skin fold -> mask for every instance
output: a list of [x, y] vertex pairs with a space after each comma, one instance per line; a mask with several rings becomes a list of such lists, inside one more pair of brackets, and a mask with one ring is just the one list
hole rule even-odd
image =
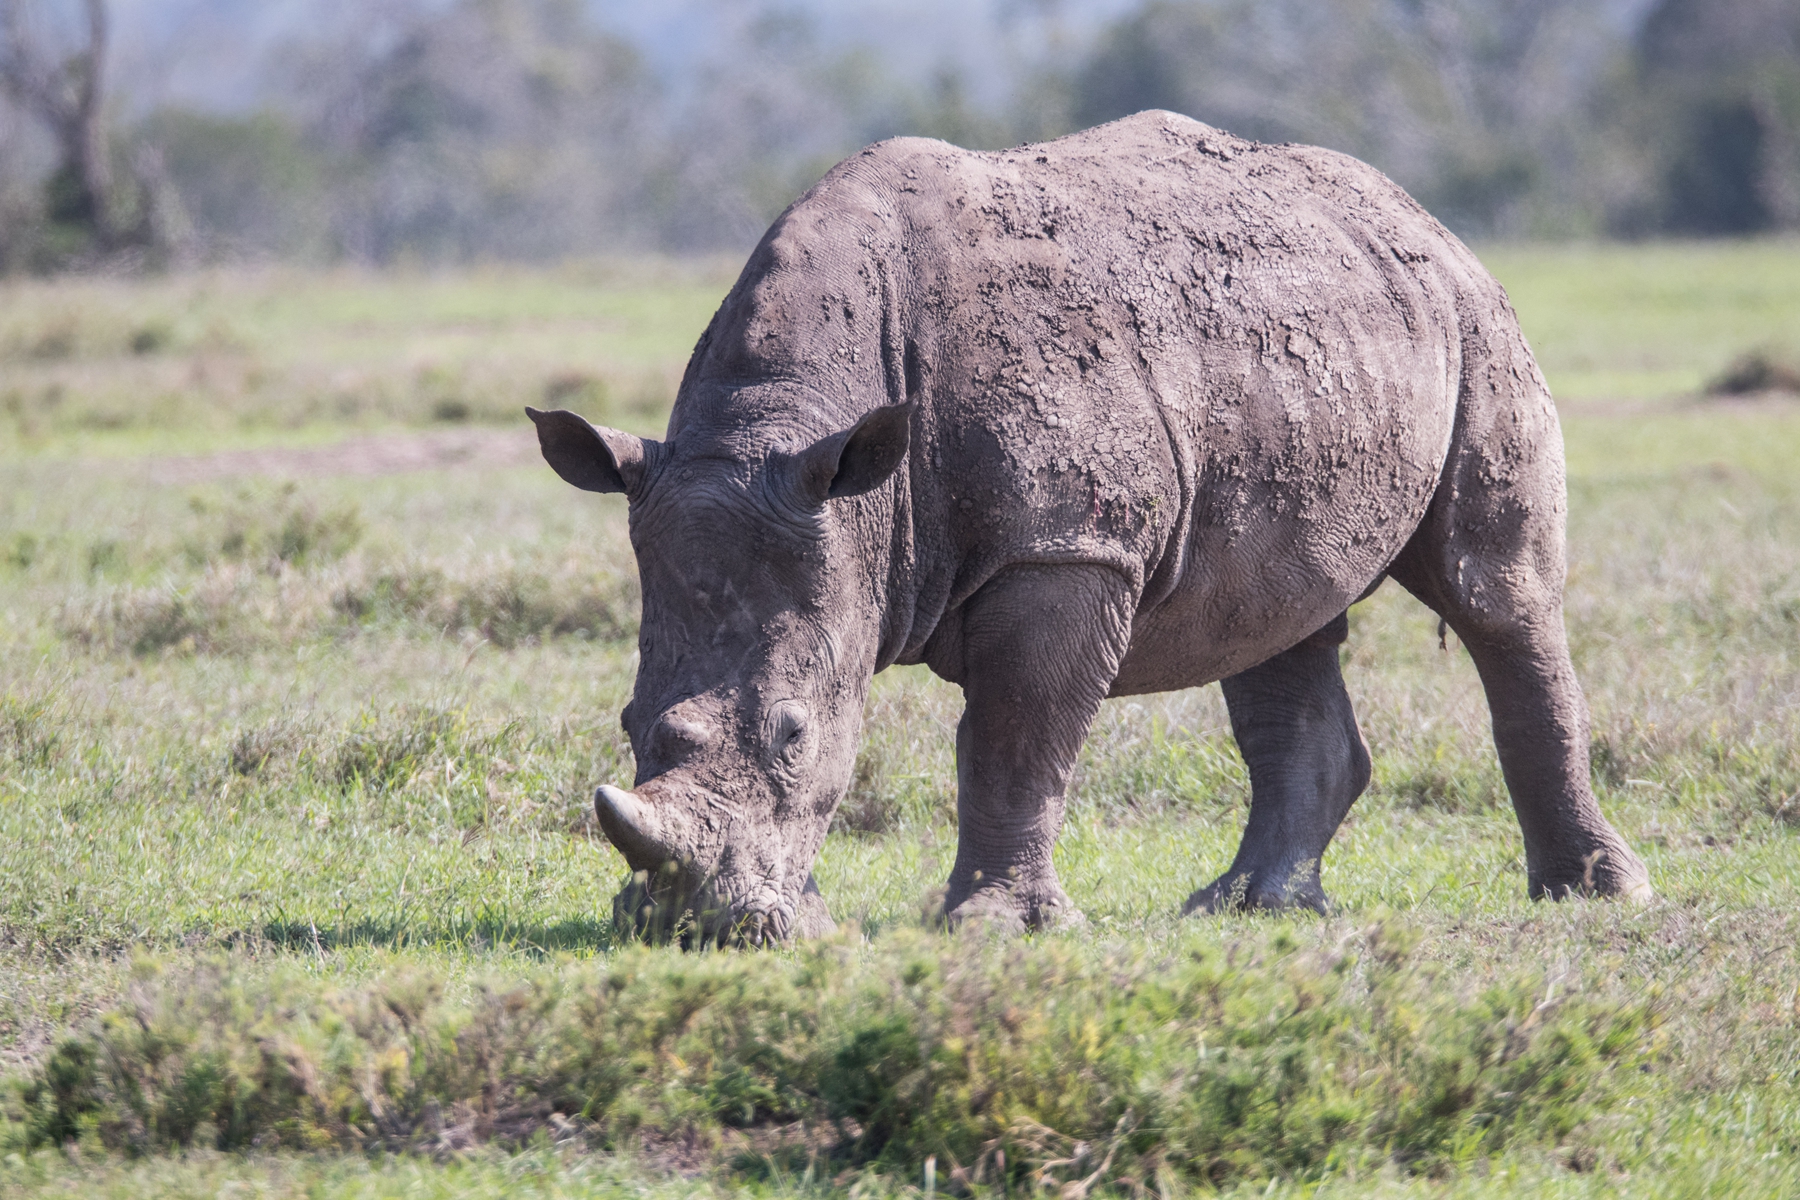
[[575, 486], [626, 495], [644, 597], [638, 680], [622, 719], [638, 761], [632, 791], [605, 786], [595, 801], [603, 829], [639, 874], [615, 903], [619, 919], [646, 933], [764, 944], [830, 927], [809, 870], [850, 779], [870, 678], [891, 663], [925, 663], [966, 695], [957, 733], [959, 848], [946, 893], [946, 917], [1027, 929], [1078, 918], [1051, 865], [1070, 771], [1102, 699], [1221, 682], [1253, 788], [1246, 835], [1232, 867], [1189, 899], [1188, 910], [1326, 905], [1318, 864], [1371, 768], [1338, 667], [1347, 607], [1390, 576], [1442, 616], [1471, 652], [1490, 702], [1499, 757], [1524, 836], [1531, 895], [1649, 895], [1645, 868], [1599, 812], [1588, 781], [1588, 720], [1563, 633], [1565, 485], [1557, 414], [1503, 291], [1466, 248], [1390, 181], [1363, 163], [1319, 148], [1252, 144], [1175, 114], [1148, 112], [1049, 143], [981, 154], [918, 138], [883, 142], [838, 165], [770, 228], [694, 351], [663, 442], [592, 427], [572, 413], [531, 411], [548, 462]]

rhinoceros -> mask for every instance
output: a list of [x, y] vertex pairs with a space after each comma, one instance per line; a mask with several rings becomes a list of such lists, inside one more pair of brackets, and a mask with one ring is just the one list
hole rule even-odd
[[774, 221], [696, 346], [661, 443], [590, 425], [575, 413], [530, 411], [547, 462], [569, 484], [626, 496], [643, 601], [636, 686], [621, 716], [637, 761], [634, 787], [597, 789], [599, 826], [638, 874], [616, 905], [641, 931], [658, 910], [698, 939], [764, 944], [831, 926], [810, 870], [851, 777], [871, 676], [893, 664], [924, 664], [965, 694], [956, 734], [958, 846], [942, 906], [948, 920], [1030, 929], [1079, 919], [1051, 863], [1072, 767], [1102, 699], [1221, 683], [1252, 787], [1247, 826], [1234, 862], [1187, 901], [1187, 910], [1327, 905], [1319, 862], [1372, 767], [1339, 670], [1348, 607], [1390, 577], [1439, 614], [1472, 655], [1489, 702], [1497, 752], [1522, 831], [1530, 895], [1649, 895], [1646, 869], [1600, 812], [1589, 783], [1589, 725], [1563, 628], [1565, 483], [1558, 415], [1503, 290], [1465, 246], [1375, 168], [1320, 147], [1254, 144], [1174, 113], [1147, 112], [1053, 141], [985, 154], [915, 137], [879, 142], [837, 166]]

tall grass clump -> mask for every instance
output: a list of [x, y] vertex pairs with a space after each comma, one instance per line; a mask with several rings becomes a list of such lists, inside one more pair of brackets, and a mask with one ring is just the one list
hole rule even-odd
[[288, 482], [267, 498], [246, 487], [222, 503], [197, 492], [189, 497], [189, 507], [198, 520], [184, 541], [185, 556], [197, 568], [219, 560], [299, 565], [334, 561], [349, 553], [366, 531], [359, 507], [353, 501], [326, 507], [299, 495], [297, 485]]
[[1735, 396], [1769, 392], [1800, 393], [1800, 357], [1768, 347], [1762, 347], [1742, 353], [1733, 360], [1726, 369], [1706, 383], [1706, 394], [1717, 396]]
[[57, 632], [72, 644], [94, 652], [151, 656], [169, 652], [213, 654], [242, 653], [293, 638], [307, 623], [303, 604], [295, 605], [295, 589], [257, 579], [256, 573], [233, 565], [207, 571], [191, 583], [168, 582], [147, 587], [104, 585], [69, 597], [59, 607], [53, 620]]
[[10, 763], [27, 770], [48, 767], [56, 760], [63, 746], [63, 727], [67, 717], [52, 701], [41, 697], [6, 694], [0, 696], [0, 763]]
[[849, 787], [833, 819], [832, 830], [859, 836], [875, 836], [951, 822], [954, 818], [954, 762], [951, 754], [957, 711], [943, 687], [914, 673], [894, 673], [873, 689], [867, 707], [860, 747]]
[[627, 572], [564, 573], [554, 577], [507, 567], [471, 578], [455, 579], [430, 566], [415, 565], [380, 571], [348, 582], [331, 597], [332, 609], [356, 626], [406, 620], [445, 632], [472, 632], [503, 649], [554, 637], [571, 636], [603, 641], [627, 640], [636, 636], [639, 606], [636, 576]]
[[432, 566], [377, 567], [330, 573], [292, 571], [278, 558], [272, 571], [230, 561], [210, 563], [198, 576], [144, 585], [103, 583], [68, 594], [53, 612], [52, 628], [68, 642], [91, 651], [144, 657], [168, 654], [243, 654], [311, 639], [327, 640], [391, 630], [434, 636], [468, 637], [506, 649], [563, 637], [606, 642], [628, 641], [636, 636], [639, 606], [635, 578], [622, 573], [568, 571], [550, 574], [506, 567], [457, 579]]
[[11, 1137], [28, 1145], [88, 1142], [139, 1153], [199, 1146], [453, 1148], [487, 1140], [519, 1145], [536, 1131], [578, 1124], [596, 1146], [630, 1146], [645, 1132], [771, 1156], [806, 1152], [909, 1176], [934, 1156], [952, 1181], [1087, 1189], [1106, 1183], [1140, 1187], [1396, 1167], [1412, 1173], [1471, 1163], [1517, 1142], [1552, 1148], [1578, 1135], [1623, 1070], [1651, 1064], [1653, 1018], [1647, 1006], [1575, 993], [1553, 997], [1538, 978], [1476, 985], [1409, 962], [1408, 936], [1376, 925], [1338, 946], [1303, 950], [1283, 931], [1228, 948], [1195, 946], [1162, 956], [1141, 949], [901, 936], [872, 949], [837, 940], [782, 956], [624, 951], [606, 963], [544, 968], [452, 1000], [440, 980], [413, 967], [337, 989], [297, 968], [260, 975], [227, 957], [168, 976], [143, 966], [125, 1001], [72, 1035], [14, 1088], [8, 1103]]
[[[238, 729], [224, 740], [224, 769], [276, 799], [298, 804], [300, 811], [342, 811], [346, 817], [397, 825], [416, 832], [439, 820], [450, 820], [460, 832], [500, 825], [565, 829], [573, 817], [585, 832], [591, 785], [583, 782], [597, 768], [591, 748], [567, 730], [521, 721], [479, 720], [465, 708], [429, 703], [370, 706], [334, 729], [311, 718], [285, 716]], [[598, 770], [616, 770], [612, 755], [598, 758]]]

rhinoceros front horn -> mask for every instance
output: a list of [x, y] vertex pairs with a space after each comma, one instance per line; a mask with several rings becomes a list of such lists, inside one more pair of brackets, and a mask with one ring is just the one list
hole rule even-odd
[[654, 808], [633, 792], [602, 784], [595, 794], [596, 814], [606, 837], [636, 869], [654, 869], [675, 856], [675, 848], [670, 845], [664, 823]]

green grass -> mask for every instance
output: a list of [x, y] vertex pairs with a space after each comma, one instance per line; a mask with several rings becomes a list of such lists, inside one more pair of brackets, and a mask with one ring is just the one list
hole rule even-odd
[[1794, 353], [1800, 348], [1800, 246], [1792, 239], [1722, 242], [1485, 247], [1480, 256], [1507, 288], [1551, 387], [1561, 401], [1644, 399], [1696, 392], [1745, 351], [1764, 346]]
[[592, 825], [592, 786], [631, 773], [617, 714], [632, 681], [636, 593], [621, 503], [572, 492], [543, 467], [469, 467], [375, 478], [156, 484], [155, 455], [439, 425], [440, 378], [463, 380], [469, 422], [497, 421], [577, 375], [576, 407], [654, 429], [689, 344], [729, 279], [718, 269], [398, 276], [271, 274], [9, 284], [0, 296], [0, 1039], [0, 1194], [359, 1196], [917, 1193], [931, 1159], [940, 1190], [1058, 1187], [1289, 1196], [1774, 1195], [1800, 1190], [1800, 965], [1795, 955], [1800, 809], [1800, 410], [1778, 400], [1713, 405], [1680, 396], [1747, 346], [1777, 341], [1800, 320], [1800, 250], [1767, 244], [1492, 252], [1565, 404], [1571, 484], [1569, 623], [1592, 715], [1600, 801], [1647, 862], [1661, 897], [1652, 905], [1532, 904], [1473, 669], [1422, 608], [1390, 586], [1353, 611], [1345, 671], [1375, 758], [1375, 777], [1325, 861], [1330, 919], [1177, 918], [1181, 899], [1230, 861], [1249, 792], [1216, 688], [1107, 704], [1080, 762], [1057, 867], [1090, 922], [1085, 932], [995, 945], [923, 927], [954, 850], [954, 689], [916, 668], [877, 678], [855, 781], [817, 872], [842, 932], [824, 945], [750, 956], [616, 948], [608, 907], [625, 869]]
[[177, 276], [157, 281], [61, 280], [7, 283], [0, 304], [0, 429], [36, 452], [89, 457], [162, 451], [184, 453], [215, 444], [291, 444], [332, 439], [348, 428], [472, 421], [514, 422], [521, 402], [570, 400], [615, 423], [655, 433], [688, 352], [735, 274], [736, 264], [708, 262], [686, 265], [624, 263], [546, 273], [501, 269], [452, 275], [271, 270]]

